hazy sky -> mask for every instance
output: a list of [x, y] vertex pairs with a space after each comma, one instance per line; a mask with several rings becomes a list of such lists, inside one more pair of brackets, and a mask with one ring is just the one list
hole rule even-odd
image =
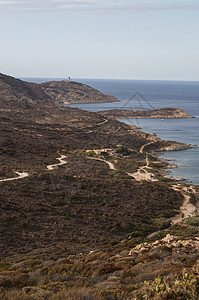
[[20, 77], [50, 77], [99, 78], [181, 80], [199, 80], [199, 0], [119, 0], [9, 0], [0, 0], [0, 29], [1, 33], [0, 56], [0, 72]]

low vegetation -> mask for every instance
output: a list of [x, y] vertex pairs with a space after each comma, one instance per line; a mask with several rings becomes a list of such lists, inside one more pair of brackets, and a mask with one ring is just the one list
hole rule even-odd
[[[65, 299], [71, 300], [172, 299], [199, 299], [198, 242], [199, 226], [197, 212], [195, 218], [186, 218], [182, 223], [172, 226], [169, 218], [177, 214], [184, 198], [181, 192], [172, 190], [170, 182], [161, 175], [162, 168], [166, 167], [165, 163], [159, 162], [152, 152], [167, 147], [179, 148], [187, 145], [160, 140], [150, 134], [146, 134], [128, 125], [102, 115], [81, 110], [51, 105], [53, 90], [57, 83], [51, 83], [45, 86], [52, 95], [44, 94], [44, 90], [37, 85], [26, 84], [21, 81], [0, 74], [1, 104], [0, 118], [1, 124], [0, 156], [1, 160], [0, 169], [0, 239], [0, 299], [9, 300]], [[133, 173], [146, 164], [146, 151], [148, 153], [150, 171], [160, 180], [155, 182], [137, 181], [126, 173]], [[66, 163], [49, 171], [46, 166], [58, 163], [57, 158], [64, 154]], [[1, 181], [16, 176], [16, 172], [27, 172], [28, 176], [22, 179], [11, 181]], [[99, 158], [112, 163], [117, 170], [111, 169], [106, 162], [91, 158]], [[198, 193], [191, 197], [192, 204], [198, 202]], [[68, 88], [65, 82], [61, 82], [59, 88]], [[74, 100], [78, 94], [73, 93]]]

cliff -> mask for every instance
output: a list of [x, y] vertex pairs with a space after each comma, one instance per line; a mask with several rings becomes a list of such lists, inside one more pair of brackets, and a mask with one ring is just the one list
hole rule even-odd
[[120, 118], [194, 118], [194, 117], [188, 114], [184, 109], [176, 108], [160, 108], [162, 109], [152, 110], [147, 110], [143, 111], [135, 110], [124, 110], [122, 109], [106, 110], [99, 113], [107, 117]]

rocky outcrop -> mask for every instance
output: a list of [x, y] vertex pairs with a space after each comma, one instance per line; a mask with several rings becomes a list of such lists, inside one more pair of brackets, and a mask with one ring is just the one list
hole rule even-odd
[[164, 118], [194, 118], [194, 117], [188, 114], [185, 110], [178, 108], [160, 108], [162, 109], [152, 110], [143, 110], [145, 111], [137, 110], [125, 110], [119, 109], [109, 110], [101, 112], [100, 113], [107, 117], [122, 118]]
[[143, 256], [148, 256], [154, 257], [155, 253], [156, 255], [156, 259], [159, 258], [163, 258], [170, 255], [170, 259], [177, 257], [179, 257], [180, 258], [182, 254], [188, 253], [194, 255], [198, 255], [199, 244], [199, 240], [198, 236], [193, 239], [179, 239], [178, 237], [167, 234], [168, 235], [161, 240], [156, 240], [155, 242], [151, 243], [147, 243], [147, 242], [137, 245], [136, 247], [129, 251], [129, 256], [133, 257], [134, 259], [138, 260], [142, 258], [143, 260]]

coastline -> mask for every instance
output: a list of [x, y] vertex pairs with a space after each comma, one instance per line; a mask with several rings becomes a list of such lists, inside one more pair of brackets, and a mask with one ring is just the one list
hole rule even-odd
[[180, 118], [195, 118], [194, 116], [187, 113], [184, 109], [178, 108], [168, 107], [163, 108], [150, 110], [141, 110], [123, 109], [119, 109], [105, 110], [98, 112], [104, 116], [114, 118], [134, 118], [138, 119], [145, 118], [143, 119], [151, 118], [149, 119], [157, 118], [161, 119]]
[[[199, 186], [198, 179], [197, 165], [190, 165], [189, 167], [189, 163], [192, 163], [191, 156], [192, 158], [192, 153], [198, 154], [198, 147], [193, 146], [187, 149], [181, 149], [179, 154], [175, 151], [174, 150], [170, 151], [162, 151], [161, 153], [157, 153], [160, 160], [165, 162], [169, 165], [163, 170], [162, 175], [170, 179], [178, 181], [182, 181], [188, 184], [193, 184], [191, 185]], [[189, 158], [190, 156], [190, 160], [189, 162]]]

